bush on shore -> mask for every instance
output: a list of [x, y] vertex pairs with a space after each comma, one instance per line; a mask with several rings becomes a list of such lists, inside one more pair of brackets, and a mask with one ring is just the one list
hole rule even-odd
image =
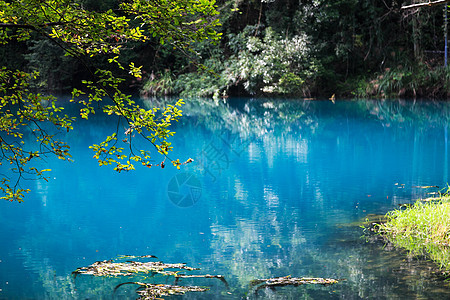
[[387, 215], [387, 221], [379, 226], [379, 231], [386, 236], [388, 240], [396, 246], [408, 250], [412, 255], [428, 257], [437, 263], [443, 272], [450, 275], [450, 197], [446, 194], [438, 198], [432, 199], [428, 201], [418, 201], [413, 205], [404, 209], [398, 209], [391, 212]]

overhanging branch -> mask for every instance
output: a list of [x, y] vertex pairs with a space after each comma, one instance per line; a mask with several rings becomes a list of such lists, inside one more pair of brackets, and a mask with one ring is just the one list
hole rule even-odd
[[0, 23], [0, 29], [1, 27], [6, 28], [21, 28], [28, 29], [43, 28], [52, 26], [63, 25], [68, 24], [64, 22], [48, 22], [50, 23], [45, 23], [37, 25], [24, 24], [6, 23]]
[[406, 9], [419, 8], [427, 6], [429, 7], [439, 5], [450, 2], [450, 0], [438, 0], [436, 1], [431, 1], [423, 3], [418, 3], [405, 6], [400, 7], [403, 9]]

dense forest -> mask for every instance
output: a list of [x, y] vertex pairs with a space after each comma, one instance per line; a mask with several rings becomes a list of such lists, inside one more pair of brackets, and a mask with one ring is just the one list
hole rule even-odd
[[[446, 19], [445, 14], [447, 4], [407, 9], [401, 7], [421, 1], [399, 1], [373, 0], [367, 1], [345, 0], [330, 1], [320, 0], [219, 0], [216, 4], [219, 12], [221, 39], [219, 45], [212, 45], [206, 41], [195, 45], [193, 51], [185, 52], [175, 49], [171, 43], [161, 43], [157, 37], [145, 43], [130, 44], [120, 58], [142, 65], [144, 77], [140, 82], [130, 77], [125, 86], [146, 96], [155, 95], [180, 94], [184, 96], [293, 96], [310, 97], [334, 95], [344, 97], [425, 97], [446, 98], [450, 93], [449, 71], [444, 65], [444, 56]], [[12, 69], [16, 68], [39, 71], [40, 76], [35, 85], [37, 89], [63, 92], [80, 85], [81, 80], [90, 76], [83, 66], [45, 38], [38, 38], [28, 41], [11, 43], [0, 47], [0, 59], [2, 65]], [[97, 1], [81, 0], [84, 7], [90, 10], [102, 11], [115, 7], [120, 0]], [[107, 64], [99, 57], [95, 63], [101, 65]]]

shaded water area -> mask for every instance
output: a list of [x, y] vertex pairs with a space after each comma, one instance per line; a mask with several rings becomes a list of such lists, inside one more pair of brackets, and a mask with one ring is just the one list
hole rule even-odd
[[[136, 299], [135, 287], [124, 286], [113, 292], [116, 285], [135, 279], [94, 277], [86, 275], [72, 276], [72, 271], [99, 261], [113, 259], [120, 255], [155, 255], [166, 263], [183, 263], [200, 269], [189, 274], [219, 274], [225, 276], [229, 289], [220, 280], [203, 278], [180, 279], [178, 283], [211, 287], [209, 291], [187, 293], [183, 299], [253, 299], [257, 296], [249, 290], [250, 280], [280, 276], [333, 278], [347, 280], [330, 286], [307, 285], [260, 290], [257, 299], [450, 299], [450, 284], [433, 275], [434, 265], [426, 260], [408, 257], [405, 252], [384, 246], [380, 241], [363, 238], [364, 232], [357, 224], [369, 214], [383, 214], [403, 203], [411, 203], [437, 189], [423, 189], [417, 187], [435, 185], [445, 187], [449, 181], [448, 140], [449, 103], [426, 101], [319, 101], [256, 99], [231, 99], [219, 102], [186, 100], [183, 119], [175, 125], [174, 153], [170, 155], [184, 161], [190, 157], [195, 161], [178, 170], [168, 165], [165, 169], [138, 167], [136, 171], [118, 174], [107, 167], [99, 167], [88, 146], [113, 133], [116, 122], [99, 117], [79, 122], [66, 140], [71, 144], [74, 163], [47, 160], [52, 170], [50, 183], [38, 181], [25, 182], [32, 190], [23, 204], [0, 202], [0, 299]], [[150, 283], [173, 283], [173, 277], [156, 276], [138, 279]], [[174, 103], [169, 98], [158, 103]], [[142, 104], [150, 107], [152, 101], [147, 100]]]

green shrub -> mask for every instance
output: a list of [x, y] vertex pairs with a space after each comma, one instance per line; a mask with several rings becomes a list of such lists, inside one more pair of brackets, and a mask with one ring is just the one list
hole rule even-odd
[[280, 94], [297, 95], [303, 94], [307, 94], [308, 93], [304, 90], [304, 86], [305, 80], [299, 76], [293, 73], [290, 72], [286, 74], [283, 74], [279, 81], [278, 88], [276, 92]]
[[309, 93], [310, 88], [314, 83], [319, 66], [308, 43], [306, 35], [296, 35], [291, 38], [283, 38], [278, 35], [269, 27], [264, 32], [263, 37], [238, 35], [234, 36], [230, 36], [234, 49], [239, 52], [229, 58], [227, 67], [222, 74], [228, 84], [235, 83], [241, 83], [249, 94], [290, 94], [299, 96], [303, 96]]
[[291, 38], [283, 38], [276, 34], [270, 27], [264, 30], [262, 36], [255, 35], [256, 31], [255, 26], [247, 26], [241, 33], [228, 35], [230, 49], [235, 53], [225, 60], [222, 53], [217, 54], [204, 62], [207, 71], [201, 71], [180, 75], [175, 82], [175, 91], [184, 96], [228, 96], [231, 88], [235, 86], [242, 86], [248, 94], [259, 95], [282, 95], [301, 96], [310, 95], [310, 91], [314, 86], [319, 66], [307, 42], [306, 35], [296, 35]]
[[160, 73], [156, 76], [152, 75], [145, 83], [141, 90], [141, 96], [163, 96], [172, 95], [174, 92], [174, 83], [175, 77], [170, 70], [165, 70], [164, 73]]
[[380, 231], [384, 233], [390, 241], [399, 247], [407, 249], [411, 254], [421, 256], [425, 255], [430, 257], [445, 271], [450, 272], [450, 253], [448, 249], [450, 246], [450, 197], [446, 196], [434, 201], [423, 202], [419, 201], [412, 206], [402, 210], [398, 209], [393, 211], [387, 215], [388, 221], [379, 227]]

